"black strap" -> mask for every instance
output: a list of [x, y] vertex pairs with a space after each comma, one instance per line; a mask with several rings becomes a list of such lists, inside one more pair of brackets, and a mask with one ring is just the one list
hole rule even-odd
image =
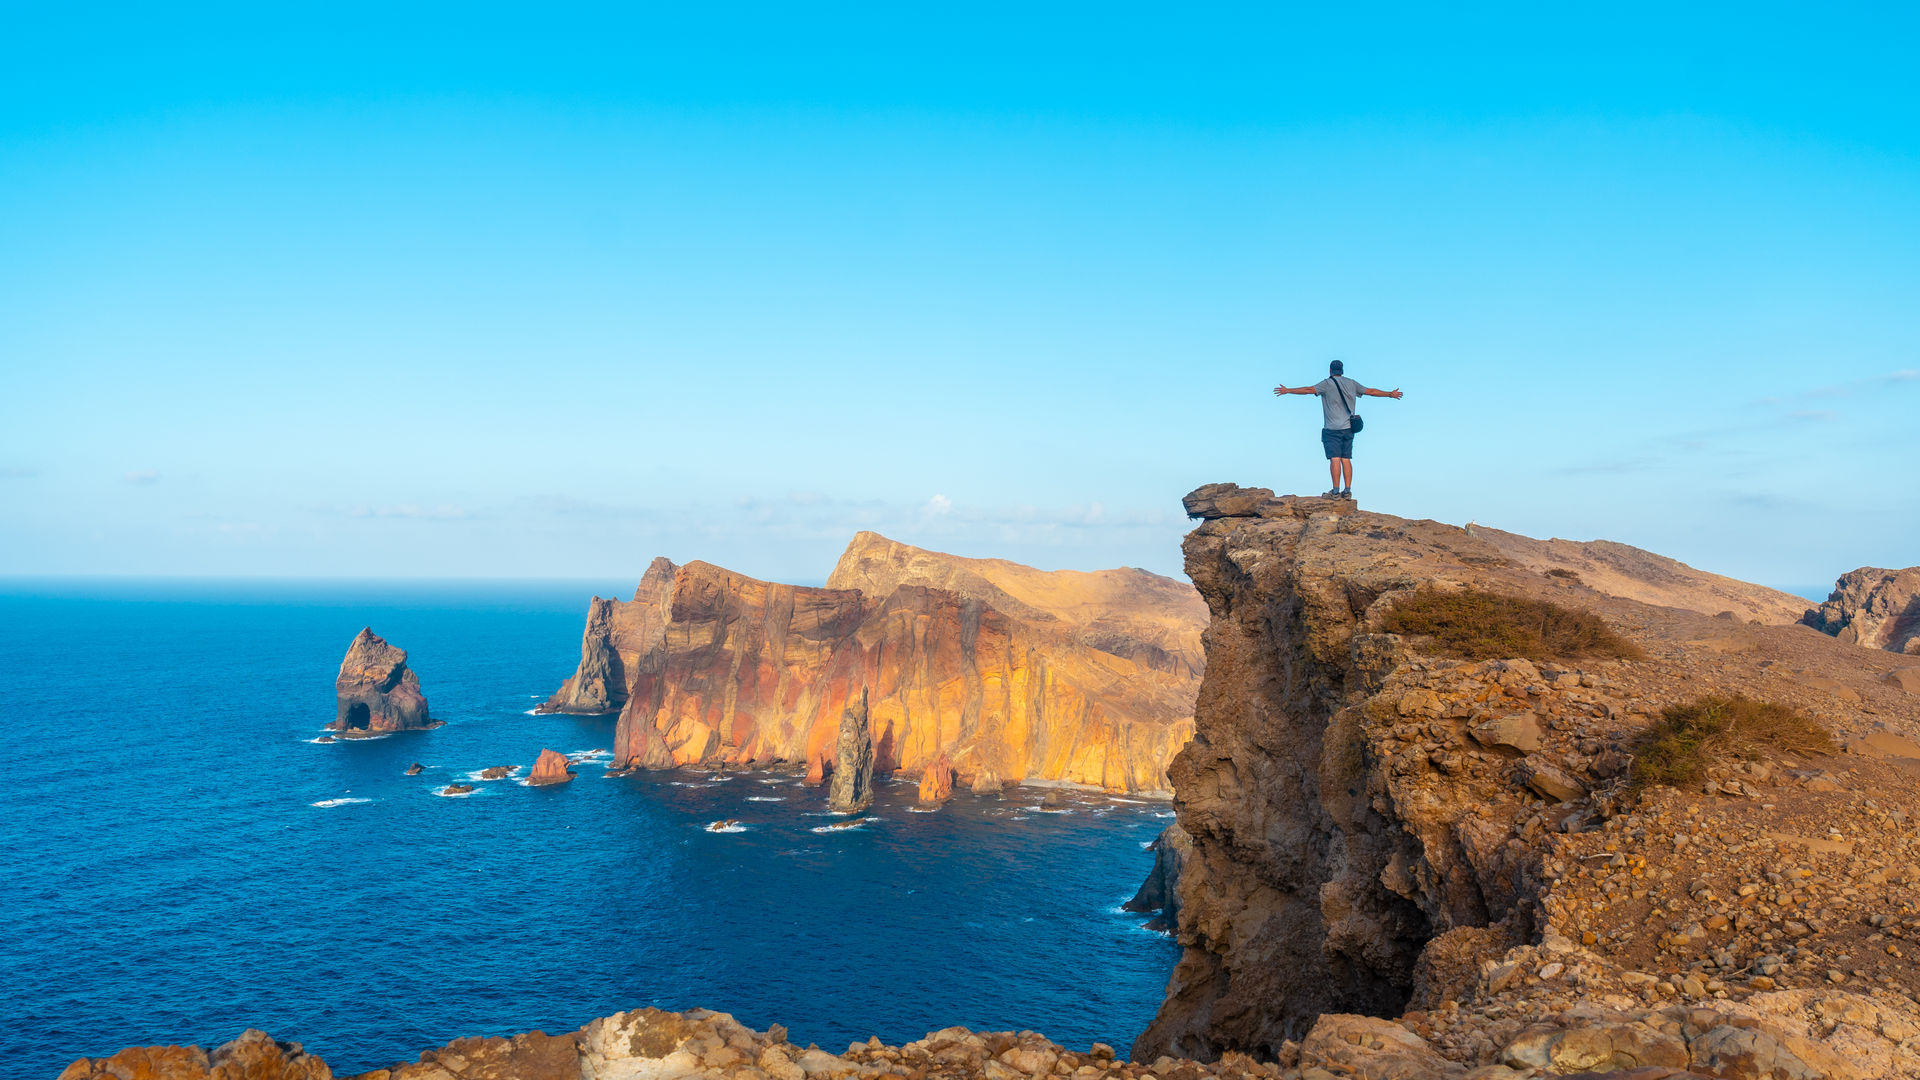
[[1349, 414], [1350, 423], [1355, 414], [1355, 408], [1353, 404], [1349, 403], [1340, 380], [1340, 376], [1330, 376], [1330, 381], [1334, 382], [1336, 387], [1336, 391], [1339, 396], [1344, 408], [1346, 408]]

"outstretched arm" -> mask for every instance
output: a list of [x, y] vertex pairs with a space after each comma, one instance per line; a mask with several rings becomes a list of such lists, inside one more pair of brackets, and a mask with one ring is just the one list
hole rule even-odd
[[1277, 396], [1288, 395], [1311, 395], [1316, 392], [1312, 386], [1304, 387], [1288, 388], [1283, 385], [1274, 387], [1273, 393]]
[[1361, 392], [1363, 396], [1383, 397], [1388, 398], [1399, 399], [1403, 397], [1403, 392], [1399, 389], [1395, 389], [1390, 391], [1386, 391], [1368, 388], [1363, 388]]

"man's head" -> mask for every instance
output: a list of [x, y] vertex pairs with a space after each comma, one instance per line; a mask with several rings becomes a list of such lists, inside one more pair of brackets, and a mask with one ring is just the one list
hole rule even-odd
[[1344, 366], [1342, 361], [1338, 360], [1333, 360], [1330, 364], [1330, 375], [1337, 376], [1342, 375], [1344, 371]]

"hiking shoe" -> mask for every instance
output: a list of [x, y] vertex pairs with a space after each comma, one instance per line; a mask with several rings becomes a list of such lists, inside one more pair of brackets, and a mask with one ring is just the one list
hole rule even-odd
[[1354, 498], [1350, 489], [1342, 489], [1339, 493], [1338, 497], [1351, 501]]
[[1335, 499], [1343, 497], [1340, 489], [1332, 489], [1322, 494], [1321, 497], [1326, 498], [1336, 498]]

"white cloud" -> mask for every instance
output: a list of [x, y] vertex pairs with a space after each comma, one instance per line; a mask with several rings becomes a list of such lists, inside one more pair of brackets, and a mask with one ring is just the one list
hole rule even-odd
[[137, 470], [125, 473], [123, 478], [126, 483], [137, 486], [147, 486], [158, 482], [162, 476], [157, 470]]

